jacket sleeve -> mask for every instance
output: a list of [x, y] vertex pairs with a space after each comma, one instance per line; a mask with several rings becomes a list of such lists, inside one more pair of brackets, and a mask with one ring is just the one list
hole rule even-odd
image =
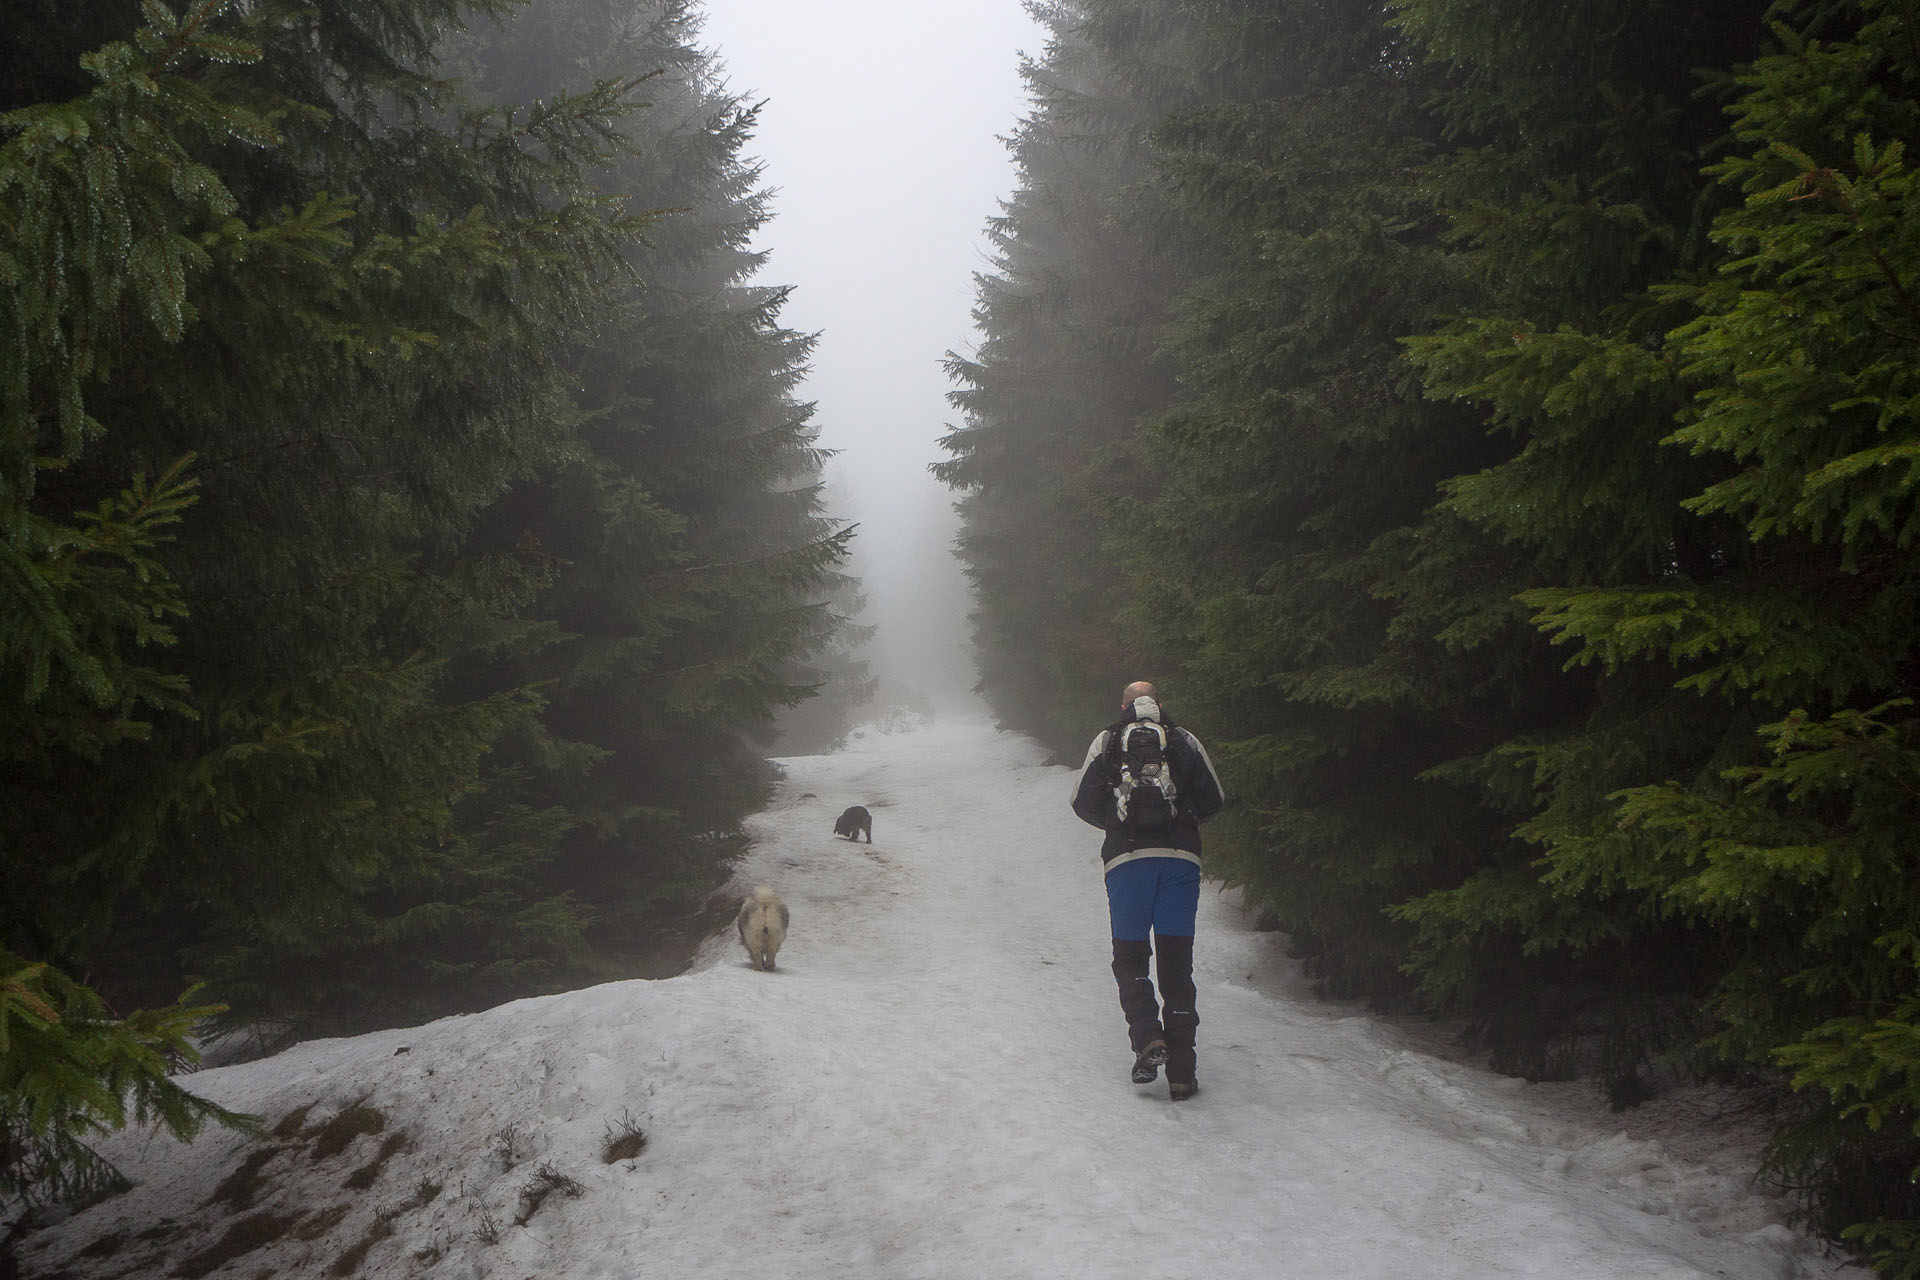
[[1187, 750], [1182, 752], [1181, 773], [1175, 780], [1181, 797], [1190, 808], [1196, 820], [1203, 822], [1215, 815], [1224, 804], [1224, 791], [1204, 747], [1196, 737], [1184, 729], [1175, 728]]
[[1091, 743], [1072, 801], [1073, 812], [1090, 825], [1105, 831], [1112, 813], [1114, 801], [1105, 750], [1109, 735], [1108, 731], [1103, 731]]

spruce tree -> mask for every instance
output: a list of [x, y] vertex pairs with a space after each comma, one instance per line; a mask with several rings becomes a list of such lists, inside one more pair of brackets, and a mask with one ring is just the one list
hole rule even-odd
[[[185, 1004], [115, 1017], [98, 994], [46, 962], [66, 941], [42, 909], [69, 890], [77, 849], [62, 841], [77, 829], [74, 784], [145, 750], [158, 722], [192, 715], [190, 687], [167, 654], [185, 611], [181, 589], [159, 554], [194, 500], [189, 456], [175, 457], [156, 474], [135, 471], [93, 505], [36, 502], [41, 489], [76, 463], [102, 430], [97, 385], [112, 374], [122, 343], [143, 330], [177, 340], [192, 315], [181, 294], [207, 258], [197, 238], [232, 209], [232, 194], [188, 153], [191, 138], [218, 129], [266, 141], [267, 123], [195, 84], [210, 65], [255, 59], [258, 50], [212, 29], [222, 5], [209, 1], [178, 16], [157, 8], [143, 25], [67, 64], [43, 61], [45, 31], [13, 22], [0, 64], [11, 95], [0, 122], [0, 522], [0, 798], [9, 816], [0, 837], [0, 1207], [7, 1228], [0, 1263], [10, 1263], [13, 1227], [35, 1209], [94, 1198], [119, 1178], [85, 1140], [137, 1118], [190, 1138], [204, 1122], [245, 1123], [174, 1084], [172, 1069], [197, 1057], [189, 1033], [213, 1008]], [[101, 36], [108, 24], [78, 23], [86, 37]]]
[[823, 649], [794, 661], [784, 677], [793, 685], [814, 690], [812, 697], [775, 718], [772, 745], [782, 756], [824, 753], [842, 744], [860, 712], [871, 704], [878, 684], [863, 650], [878, 631], [873, 624], [861, 621], [869, 600], [860, 587], [860, 580], [849, 573], [832, 582], [827, 600], [835, 630]]
[[[28, 362], [8, 379], [10, 550], [54, 570], [73, 511], [133, 519], [140, 511], [115, 497], [133, 476], [167, 476], [190, 453], [195, 501], [128, 579], [176, 593], [153, 620], [177, 639], [162, 685], [183, 713], [155, 719], [120, 751], [40, 757], [10, 778], [21, 839], [5, 846], [7, 879], [32, 891], [8, 900], [5, 943], [30, 958], [86, 966], [115, 1002], [170, 1000], [190, 972], [212, 975], [239, 1016], [356, 1004], [397, 988], [391, 977], [313, 966], [317, 953], [377, 937], [431, 935], [452, 903], [382, 901], [398, 884], [473, 866], [449, 843], [455, 807], [475, 792], [487, 747], [538, 702], [523, 689], [457, 703], [446, 698], [448, 660], [510, 616], [537, 564], [464, 556], [459, 543], [478, 506], [560, 447], [569, 418], [546, 348], [616, 266], [620, 215], [579, 182], [577, 159], [605, 154], [623, 93], [616, 85], [517, 111], [464, 109], [426, 69], [431, 36], [458, 12], [453, 5], [392, 6], [378, 14], [201, 4], [186, 12], [115, 10], [126, 39], [92, 53], [71, 43], [85, 29], [41, 28], [11, 53], [21, 86], [63, 86], [62, 60], [90, 68], [102, 85], [84, 98], [23, 104], [9, 116], [10, 262], [42, 274], [9, 305]], [[18, 716], [37, 730], [52, 708], [28, 704]], [[315, 972], [336, 984], [329, 994], [301, 986]], [[118, 328], [71, 312], [85, 302]], [[34, 615], [13, 595], [8, 623]], [[112, 803], [75, 807], [79, 794], [112, 797]]]
[[1375, 6], [1268, 3], [1195, 17], [1221, 59], [1210, 78], [1220, 99], [1170, 117], [1153, 133], [1155, 166], [1177, 203], [1193, 263], [1165, 344], [1186, 394], [1149, 429], [1150, 460], [1159, 487], [1121, 536], [1135, 598], [1131, 613], [1159, 650], [1178, 655], [1180, 700], [1208, 730], [1237, 809], [1209, 831], [1208, 865], [1291, 931], [1295, 948], [1331, 992], [1393, 995], [1405, 944], [1379, 908], [1443, 871], [1486, 827], [1467, 803], [1415, 779], [1458, 749], [1475, 673], [1451, 673], [1427, 635], [1396, 629], [1378, 586], [1391, 561], [1376, 552], [1377, 541], [1420, 516], [1438, 479], [1476, 448], [1462, 416], [1429, 411], [1400, 362], [1396, 337], [1420, 326], [1456, 285], [1435, 258], [1436, 219], [1415, 174], [1435, 140], [1420, 103], [1433, 87], [1416, 76]]
[[1723, 207], [1712, 222], [1713, 267], [1657, 289], [1647, 311], [1673, 318], [1668, 376], [1689, 394], [1660, 425], [1665, 469], [1688, 484], [1673, 500], [1675, 526], [1703, 530], [1648, 579], [1577, 581], [1528, 594], [1537, 624], [1585, 661], [1619, 673], [1682, 711], [1687, 733], [1668, 735], [1667, 750], [1704, 742], [1693, 754], [1636, 760], [1585, 801], [1590, 819], [1556, 803], [1535, 822], [1555, 894], [1587, 905], [1626, 895], [1719, 945], [1708, 1006], [1718, 1055], [1757, 1070], [1785, 1068], [1807, 1104], [1777, 1137], [1774, 1162], [1813, 1195], [1821, 1224], [1871, 1243], [1888, 1273], [1913, 1275], [1919, 1256], [1920, 1079], [1913, 1050], [1920, 1007], [1914, 940], [1920, 909], [1902, 848], [1914, 820], [1916, 649], [1912, 625], [1915, 424], [1908, 358], [1920, 326], [1909, 285], [1920, 265], [1903, 145], [1915, 132], [1919, 75], [1910, 14], [1895, 5], [1775, 6], [1778, 49], [1729, 77], [1732, 152], [1711, 169]]
[[[978, 606], [972, 618], [981, 692], [1002, 721], [1077, 759], [1092, 726], [1111, 716], [1115, 694], [1126, 681], [1156, 672], [1153, 658], [1139, 648], [1119, 621], [1127, 599], [1119, 568], [1102, 547], [1122, 497], [1148, 493], [1151, 483], [1134, 462], [1136, 428], [1175, 394], [1170, 368], [1155, 350], [1178, 276], [1147, 188], [1146, 132], [1170, 102], [1185, 100], [1176, 26], [1155, 21], [1139, 42], [1101, 27], [1102, 20], [1124, 24], [1130, 6], [1074, 3], [1050, 6], [1039, 14], [1052, 31], [1046, 57], [1022, 68], [1034, 105], [1011, 139], [1019, 187], [989, 228], [994, 267], [977, 278], [978, 350], [947, 357], [961, 421], [940, 443], [951, 456], [932, 470], [960, 493], [958, 550]], [[1150, 47], [1162, 54], [1173, 80], [1136, 93], [1128, 79]]]
[[[1525, 9], [1491, 18], [1439, 3], [1406, 5], [1400, 24], [1452, 79], [1440, 109], [1455, 145], [1433, 171], [1461, 267], [1484, 291], [1462, 307], [1465, 316], [1408, 344], [1429, 393], [1484, 410], [1499, 454], [1442, 482], [1434, 514], [1404, 541], [1446, 574], [1406, 573], [1394, 589], [1408, 617], [1442, 619], [1479, 649], [1504, 644], [1536, 666], [1565, 663], [1530, 636], [1531, 592], [1571, 582], [1654, 583], [1725, 554], [1724, 531], [1688, 518], [1678, 501], [1699, 478], [1658, 445], [1684, 395], [1660, 339], [1677, 314], [1650, 291], [1712, 259], [1701, 218], [1713, 208], [1699, 171], [1722, 128], [1715, 104], [1699, 93], [1698, 67], [1728, 66], [1761, 37], [1757, 6], [1729, 4], [1685, 14], [1667, 7], [1623, 5], [1595, 15]], [[1597, 1070], [1618, 1102], [1636, 1096], [1651, 1055], [1689, 1045], [1717, 943], [1667, 921], [1655, 903], [1615, 883], [1596, 896], [1560, 894], [1535, 864], [1549, 828], [1615, 838], [1606, 792], [1645, 769], [1698, 769], [1720, 748], [1728, 729], [1644, 674], [1570, 663], [1564, 677], [1504, 682], [1490, 691], [1513, 708], [1491, 723], [1490, 751], [1445, 765], [1435, 776], [1480, 795], [1516, 838], [1485, 845], [1457, 881], [1394, 907], [1421, 931], [1414, 962], [1430, 997], [1475, 1011], [1503, 1065], [1527, 1071]]]
[[824, 513], [812, 407], [796, 397], [813, 341], [779, 323], [787, 290], [754, 281], [764, 258], [750, 243], [771, 213], [756, 167], [745, 158], [758, 108], [720, 86], [711, 55], [698, 47], [698, 12], [683, 0], [548, 0], [523, 12], [465, 52], [483, 92], [500, 101], [579, 90], [601, 78], [643, 77], [647, 106], [634, 117], [626, 146], [594, 171], [595, 182], [660, 215], [621, 249], [634, 278], [610, 294], [605, 315], [560, 356], [576, 389], [577, 445], [561, 460], [524, 480], [486, 513], [480, 534], [492, 548], [537, 547], [551, 573], [528, 612], [551, 629], [546, 644], [473, 673], [482, 686], [538, 681], [547, 697], [537, 733], [508, 754], [530, 806], [566, 814], [567, 834], [547, 875], [597, 912], [591, 939], [613, 970], [702, 902], [743, 846], [738, 823], [767, 797], [771, 774], [761, 755], [778, 714], [807, 700], [818, 683], [809, 665], [844, 624], [831, 605], [852, 532]]

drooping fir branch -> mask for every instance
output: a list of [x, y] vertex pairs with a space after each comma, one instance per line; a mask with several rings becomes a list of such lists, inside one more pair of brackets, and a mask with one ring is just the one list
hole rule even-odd
[[94, 992], [42, 964], [24, 964], [11, 952], [0, 948], [0, 1212], [9, 1216], [48, 1205], [81, 1205], [127, 1185], [115, 1169], [90, 1148], [86, 1139], [134, 1124], [162, 1128], [181, 1141], [191, 1141], [208, 1123], [257, 1132], [257, 1119], [220, 1107], [175, 1084], [173, 1073], [199, 1060], [191, 1036], [220, 1007], [190, 1005], [191, 991], [173, 1006], [114, 1019]]

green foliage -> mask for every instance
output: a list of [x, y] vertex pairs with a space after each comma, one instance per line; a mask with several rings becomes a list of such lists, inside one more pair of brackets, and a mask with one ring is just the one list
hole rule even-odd
[[[1551, 569], [1518, 594], [1539, 629], [1570, 650], [1569, 665], [1597, 667], [1603, 696], [1632, 719], [1599, 714], [1557, 742], [1516, 742], [1497, 758], [1530, 769], [1538, 810], [1517, 831], [1545, 855], [1517, 878], [1518, 906], [1434, 896], [1399, 910], [1421, 928], [1430, 981], [1440, 955], [1471, 972], [1475, 932], [1501, 920], [1530, 949], [1589, 948], [1609, 932], [1644, 947], [1676, 936], [1699, 964], [1714, 1053], [1754, 1069], [1786, 1068], [1785, 1084], [1822, 1100], [1781, 1131], [1774, 1166], [1813, 1196], [1822, 1226], [1886, 1244], [1882, 1267], [1901, 1269], [1899, 1222], [1914, 1215], [1908, 1175], [1920, 1162], [1905, 1050], [1915, 976], [1907, 939], [1916, 909], [1897, 846], [1912, 821], [1912, 580], [1904, 562], [1913, 500], [1902, 440], [1913, 432], [1906, 354], [1919, 330], [1903, 295], [1916, 266], [1901, 145], [1913, 126], [1910, 18], [1891, 5], [1773, 11], [1781, 50], [1724, 76], [1736, 152], [1709, 167], [1699, 206], [1715, 209], [1700, 267], [1651, 276], [1645, 295], [1601, 315], [1660, 327], [1647, 351], [1609, 358], [1599, 379], [1588, 355], [1529, 367], [1540, 326], [1480, 318], [1411, 347], [1437, 392], [1488, 400], [1493, 421], [1525, 434], [1517, 464], [1572, 446], [1613, 450], [1613, 463], [1490, 473], [1448, 485], [1448, 504], [1467, 518], [1529, 547]], [[1657, 392], [1669, 409], [1634, 413], [1636, 449], [1625, 454], [1593, 386], [1636, 400]], [[1570, 554], [1580, 530], [1539, 516], [1556, 508], [1612, 535], [1589, 552]], [[1570, 933], [1559, 921], [1593, 918]]]
[[1877, 1273], [1889, 1280], [1911, 1280], [1920, 1274], [1920, 1221], [1901, 1221], [1858, 1225], [1847, 1229], [1845, 1237], [1865, 1247]]
[[614, 7], [586, 0], [549, 0], [475, 40], [458, 55], [476, 66], [480, 90], [501, 102], [574, 89], [595, 78], [648, 70], [648, 101], [629, 146], [594, 170], [595, 183], [664, 212], [622, 250], [633, 278], [610, 291], [601, 321], [559, 357], [573, 384], [580, 421], [575, 450], [518, 484], [481, 517], [479, 539], [502, 552], [537, 547], [550, 572], [529, 610], [553, 628], [538, 646], [503, 652], [468, 673], [477, 688], [537, 682], [545, 696], [539, 735], [502, 754], [524, 805], [568, 815], [548, 878], [597, 910], [590, 940], [613, 956], [643, 951], [662, 922], [698, 906], [740, 849], [739, 821], [765, 799], [771, 779], [753, 744], [770, 740], [775, 717], [813, 694], [812, 657], [831, 647], [843, 622], [832, 606], [852, 532], [825, 516], [811, 407], [794, 399], [813, 341], [779, 324], [786, 290], [749, 283], [761, 260], [748, 242], [769, 216], [767, 198], [744, 154], [758, 108], [716, 86], [691, 4], [676, 0]]
[[131, 41], [115, 41], [78, 59], [94, 83], [89, 92], [72, 100], [19, 106], [0, 117], [0, 222], [11, 229], [0, 259], [0, 343], [5, 399], [0, 418], [0, 493], [10, 539], [19, 536], [37, 469], [73, 460], [102, 429], [86, 405], [88, 384], [113, 374], [121, 309], [146, 320], [164, 340], [177, 340], [194, 314], [186, 296], [188, 278], [206, 266], [209, 253], [195, 232], [211, 231], [236, 205], [217, 173], [189, 153], [190, 136], [217, 132], [257, 146], [275, 142], [277, 134], [261, 116], [204, 92], [193, 73], [209, 64], [257, 62], [258, 47], [213, 28], [230, 0], [199, 0], [182, 16], [152, 4]]
[[774, 724], [778, 749], [784, 756], [828, 752], [841, 743], [854, 724], [854, 716], [872, 701], [877, 685], [866, 658], [859, 656], [877, 631], [873, 625], [858, 620], [868, 605], [857, 578], [843, 573], [832, 580], [827, 602], [834, 631], [822, 649], [797, 662], [786, 677], [791, 683], [814, 691], [810, 699], [779, 715]]
[[[199, 717], [161, 727], [151, 759], [124, 762], [105, 784], [127, 800], [110, 812], [45, 825], [53, 866], [85, 871], [109, 896], [49, 893], [32, 922], [58, 954], [80, 952], [119, 989], [145, 999], [192, 971], [212, 976], [239, 1018], [361, 1016], [390, 998], [413, 1011], [428, 975], [516, 954], [518, 967], [570, 950], [579, 926], [553, 914], [560, 897], [529, 882], [545, 850], [492, 842], [493, 863], [466, 856], [459, 809], [479, 804], [486, 752], [539, 706], [530, 690], [451, 697], [450, 670], [466, 647], [513, 633], [539, 567], [470, 553], [461, 544], [479, 506], [565, 443], [569, 419], [545, 346], [572, 331], [630, 224], [577, 175], [605, 154], [627, 87], [616, 83], [513, 111], [463, 107], [414, 67], [449, 10], [423, 5], [369, 42], [300, 41], [277, 13], [254, 9], [233, 18], [264, 56], [208, 83], [278, 122], [280, 145], [262, 150], [221, 134], [199, 150], [237, 197], [194, 290], [197, 320], [175, 341], [123, 343], [124, 376], [106, 383], [97, 416], [108, 430], [69, 471], [69, 489], [157, 452], [196, 451], [201, 499], [166, 555], [187, 609], [179, 650]], [[376, 950], [389, 946], [384, 977], [321, 963], [332, 951]]]
[[194, 1028], [218, 1008], [188, 1005], [191, 993], [173, 1006], [115, 1019], [94, 992], [42, 964], [25, 964], [11, 952], [0, 949], [0, 1209], [9, 1213], [90, 1202], [126, 1185], [116, 1170], [89, 1147], [86, 1139], [132, 1125], [164, 1127], [176, 1139], [188, 1142], [210, 1121], [232, 1128], [254, 1129], [255, 1119], [225, 1110], [181, 1088], [171, 1077], [175, 1069], [199, 1060], [189, 1038]]
[[45, 769], [58, 757], [73, 756], [96, 762], [115, 744], [148, 738], [151, 727], [142, 713], [189, 712], [184, 681], [177, 675], [137, 663], [128, 649], [171, 646], [177, 640], [169, 621], [185, 614], [178, 586], [154, 552], [193, 501], [194, 481], [186, 472], [191, 459], [183, 459], [153, 481], [137, 475], [131, 487], [63, 525], [27, 513], [17, 535], [0, 547], [0, 572], [4, 572], [9, 606], [0, 619], [0, 663], [23, 674], [24, 686], [7, 692], [5, 758], [18, 767]]
[[[1102, 542], [1128, 515], [1119, 497], [1145, 497], [1155, 482], [1138, 464], [1132, 430], [1176, 392], [1169, 368], [1155, 350], [1177, 277], [1159, 215], [1164, 205], [1148, 185], [1146, 134], [1160, 112], [1196, 93], [1191, 48], [1175, 15], [1150, 15], [1137, 6], [1060, 6], [1040, 14], [1052, 30], [1047, 58], [1023, 69], [1035, 106], [1011, 140], [1020, 187], [987, 231], [997, 257], [992, 272], [980, 277], [976, 314], [983, 338], [972, 356], [949, 352], [946, 371], [960, 387], [948, 397], [963, 421], [940, 442], [951, 456], [932, 470], [960, 493], [958, 552], [981, 608], [972, 617], [981, 691], [1000, 719], [1077, 760], [1094, 728], [1110, 718], [1118, 689], [1158, 665], [1118, 618], [1127, 600], [1122, 575]], [[1164, 57], [1154, 62], [1117, 60], [1145, 49], [1101, 24], [1146, 19]]]
[[1731, 77], [1735, 152], [1709, 171], [1741, 200], [1715, 217], [1710, 233], [1724, 255], [1712, 273], [1656, 290], [1693, 313], [1668, 336], [1692, 398], [1667, 440], [1710, 468], [1679, 507], [1718, 526], [1724, 550], [1668, 587], [1632, 590], [1567, 587], [1524, 597], [1579, 660], [1677, 671], [1676, 688], [1717, 696], [1729, 728], [1771, 709], [1755, 741], [1693, 777], [1624, 787], [1607, 799], [1621, 829], [1641, 834], [1607, 846], [1543, 825], [1548, 880], [1563, 893], [1590, 894], [1598, 883], [1628, 881], [1698, 929], [1738, 940], [1717, 971], [1715, 1047], [1727, 1058], [1787, 1068], [1791, 1086], [1821, 1100], [1812, 1114], [1783, 1133], [1775, 1163], [1816, 1194], [1823, 1225], [1881, 1243], [1884, 1270], [1910, 1268], [1899, 1227], [1916, 1213], [1909, 1176], [1920, 1164], [1911, 1053], [1916, 902], [1899, 848], [1915, 817], [1913, 578], [1905, 551], [1912, 534], [1914, 475], [1904, 461], [1916, 430], [1907, 359], [1920, 327], [1906, 292], [1920, 265], [1902, 144], [1916, 122], [1910, 16], [1896, 6], [1865, 4], [1828, 11], [1775, 9], [1781, 49]]
[[1741, 521], [1754, 541], [1798, 534], [1839, 549], [1843, 572], [1858, 572], [1872, 548], [1905, 548], [1912, 539], [1914, 376], [1902, 353], [1920, 329], [1910, 280], [1920, 245], [1909, 216], [1915, 187], [1903, 153], [1920, 109], [1912, 94], [1911, 16], [1896, 5], [1862, 3], [1858, 31], [1832, 42], [1782, 29], [1789, 49], [1735, 79], [1744, 92], [1733, 108], [1735, 137], [1744, 148], [1712, 171], [1745, 202], [1714, 225], [1729, 260], [1718, 276], [1683, 294], [1702, 314], [1676, 334], [1702, 388], [1691, 418], [1673, 438], [1697, 454], [1724, 454], [1742, 466], [1688, 503], [1694, 510], [1726, 512]]

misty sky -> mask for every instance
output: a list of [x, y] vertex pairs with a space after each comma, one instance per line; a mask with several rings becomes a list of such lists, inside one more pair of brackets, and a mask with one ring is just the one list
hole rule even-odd
[[1042, 53], [1044, 37], [1017, 0], [977, 0], [927, 7], [894, 0], [708, 0], [702, 44], [719, 51], [729, 90], [766, 103], [748, 154], [763, 161], [777, 212], [758, 242], [773, 255], [759, 282], [796, 286], [783, 318], [793, 328], [822, 334], [804, 396], [817, 402], [822, 445], [842, 451], [828, 469], [837, 512], [861, 522], [854, 569], [864, 580], [876, 624], [875, 672], [891, 687], [917, 687], [941, 702], [970, 686], [964, 580], [952, 555], [952, 494], [927, 474], [926, 465], [945, 456], [935, 442], [956, 416], [943, 398], [950, 386], [939, 363], [947, 349], [972, 351], [972, 274], [987, 264], [983, 227], [1014, 183], [1013, 165], [1001, 141], [1026, 108], [1017, 70], [1020, 53]]

